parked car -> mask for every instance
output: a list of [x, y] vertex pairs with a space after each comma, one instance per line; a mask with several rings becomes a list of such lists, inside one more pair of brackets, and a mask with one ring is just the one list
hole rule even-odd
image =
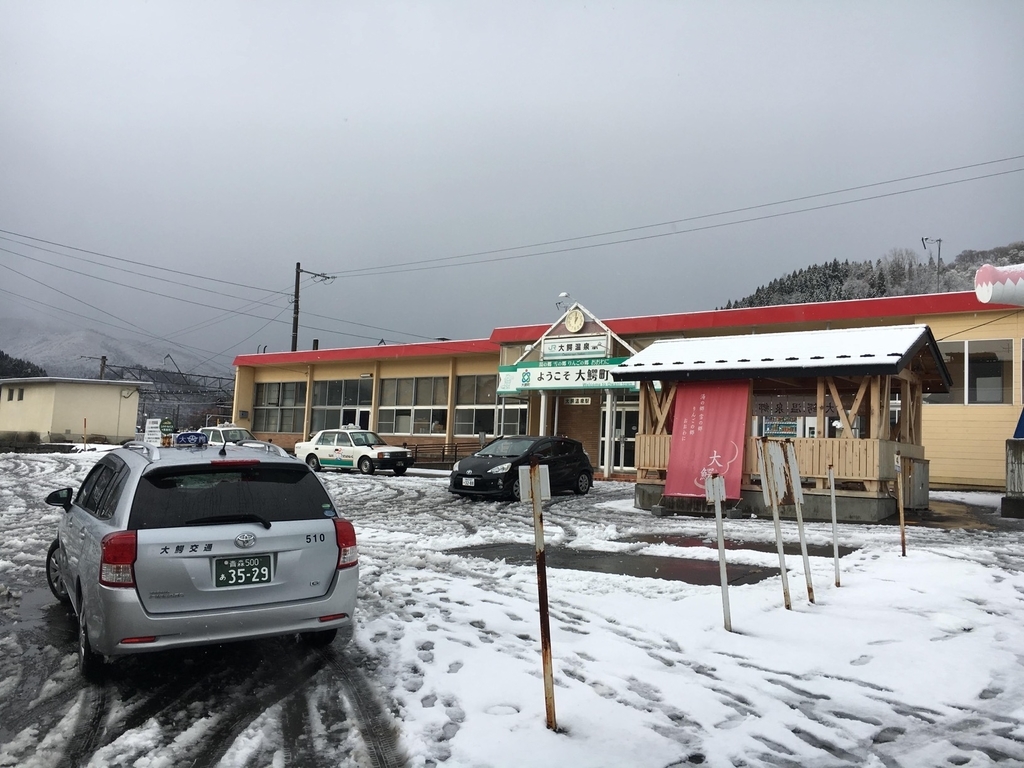
[[354, 427], [322, 430], [313, 435], [310, 441], [296, 443], [294, 449], [295, 456], [303, 460], [315, 471], [323, 469], [357, 469], [363, 474], [373, 474], [377, 469], [392, 470], [397, 477], [403, 474], [415, 463], [411, 451], [404, 448], [390, 446], [374, 432]]
[[205, 427], [200, 430], [202, 434], [206, 435], [210, 444], [218, 446], [225, 443], [238, 443], [244, 440], [256, 440], [254, 436], [248, 429], [232, 424], [225, 424], [214, 427]]
[[183, 445], [169, 448], [134, 442], [102, 456], [77, 491], [68, 487], [49, 494], [47, 503], [65, 509], [45, 562], [49, 589], [77, 615], [79, 669], [90, 680], [98, 676], [105, 657], [295, 633], [314, 646], [332, 643], [341, 631], [343, 643], [351, 637], [358, 584], [357, 544], [353, 524], [340, 517], [322, 482], [309, 468], [277, 446], [254, 441], [241, 446]]
[[449, 479], [449, 492], [470, 497], [494, 497], [518, 500], [520, 496], [518, 468], [531, 463], [531, 458], [536, 457], [539, 463], [549, 466], [549, 478], [552, 493], [570, 490], [577, 494], [586, 494], [592, 486], [593, 470], [589, 457], [580, 442], [564, 437], [519, 436], [498, 438], [470, 456], [455, 462]]

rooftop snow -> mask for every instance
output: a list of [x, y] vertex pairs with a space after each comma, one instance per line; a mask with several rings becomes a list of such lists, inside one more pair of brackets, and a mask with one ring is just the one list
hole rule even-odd
[[942, 362], [934, 339], [927, 325], [907, 325], [872, 328], [859, 328], [677, 339], [657, 341], [624, 362], [612, 372], [616, 380], [660, 379], [665, 380], [696, 380], [754, 378], [773, 376], [810, 377], [825, 375], [894, 375], [905, 369], [917, 358], [933, 392], [936, 386], [943, 391], [950, 385], [949, 375]]

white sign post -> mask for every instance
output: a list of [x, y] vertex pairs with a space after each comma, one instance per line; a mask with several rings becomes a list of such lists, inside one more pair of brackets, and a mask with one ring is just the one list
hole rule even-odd
[[724, 531], [722, 509], [722, 503], [726, 496], [724, 476], [714, 473], [705, 484], [706, 495], [709, 503], [714, 503], [715, 509], [720, 565], [720, 575], [722, 590], [722, 596], [724, 620], [724, 626], [727, 631], [732, 632], [728, 591], [728, 581], [724, 540]]
[[145, 423], [145, 429], [143, 438], [144, 442], [160, 446], [162, 437], [160, 429], [161, 419], [157, 418], [148, 418]]

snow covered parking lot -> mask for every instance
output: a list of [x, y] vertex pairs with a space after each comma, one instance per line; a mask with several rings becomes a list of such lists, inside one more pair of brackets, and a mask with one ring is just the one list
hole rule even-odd
[[[546, 730], [533, 567], [446, 553], [455, 547], [533, 541], [528, 506], [466, 501], [447, 494], [445, 475], [419, 472], [402, 477], [326, 474], [325, 483], [360, 535], [361, 587], [356, 638], [346, 650], [318, 652], [284, 640], [119, 659], [102, 686], [84, 686], [74, 667], [74, 622], [47, 592], [42, 563], [60, 511], [42, 503], [48, 491], [79, 483], [97, 455], [0, 454], [0, 766], [398, 766], [856, 766], [1024, 765], [1024, 524], [997, 518], [998, 494], [933, 494], [987, 508], [990, 529], [962, 530], [910, 527], [907, 558], [900, 558], [898, 528], [842, 525], [840, 543], [856, 550], [842, 558], [842, 588], [834, 587], [832, 559], [811, 558], [817, 604], [807, 604], [800, 557], [788, 557], [794, 611], [784, 611], [778, 577], [730, 589], [734, 633], [724, 632], [719, 588], [668, 580], [553, 569], [548, 572], [559, 734]], [[588, 497], [558, 496], [544, 515], [548, 543], [590, 550], [715, 559], [717, 550], [636, 541], [647, 534], [711, 538], [714, 521], [655, 517], [631, 507], [631, 485], [599, 482]], [[727, 536], [746, 542], [772, 542], [772, 525], [764, 520], [727, 520]], [[730, 563], [769, 567], [778, 563], [775, 554], [741, 548], [729, 551]], [[811, 543], [830, 544], [830, 526], [809, 525]]]

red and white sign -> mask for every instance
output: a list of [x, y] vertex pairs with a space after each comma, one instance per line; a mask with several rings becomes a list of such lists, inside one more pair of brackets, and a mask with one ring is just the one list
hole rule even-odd
[[705, 480], [716, 473], [725, 479], [727, 499], [739, 499], [743, 460], [743, 450], [749, 412], [749, 381], [733, 381], [680, 383], [677, 388], [674, 405], [672, 440], [664, 495], [706, 498]]

